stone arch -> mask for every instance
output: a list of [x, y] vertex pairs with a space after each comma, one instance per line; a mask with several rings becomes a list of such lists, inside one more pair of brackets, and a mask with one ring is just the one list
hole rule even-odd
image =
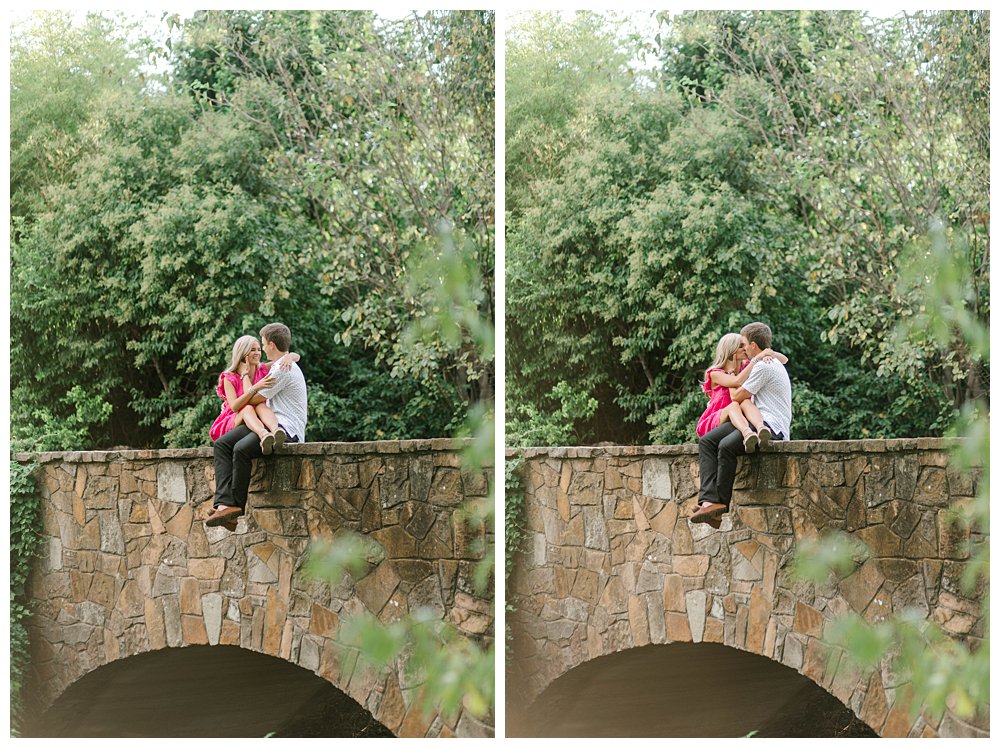
[[[885, 737], [984, 734], [982, 718], [966, 723], [956, 715], [914, 715], [890, 673], [874, 672], [870, 678], [840, 664], [844, 655], [823, 640], [826, 624], [852, 610], [873, 623], [893, 612], [915, 608], [975, 647], [986, 633], [976, 600], [956, 585], [969, 556], [970, 531], [948, 525], [948, 507], [975, 496], [977, 475], [964, 476], [950, 469], [945, 440], [775, 443], [770, 452], [740, 460], [732, 513], [725, 515], [719, 532], [686, 521], [698, 496], [697, 446], [531, 448], [507, 453], [523, 459], [525, 542], [517, 555], [508, 595], [518, 609], [508, 618], [513, 634], [513, 650], [508, 671], [508, 692], [532, 699], [564, 672], [597, 657], [646, 645], [676, 642], [714, 642], [774, 659], [819, 684]], [[800, 541], [832, 530], [849, 533], [866, 543], [871, 553], [849, 576], [818, 585], [799, 582], [788, 566]]]
[[286, 660], [235, 646], [196, 646], [170, 647], [130, 656], [100, 666], [71, 684], [44, 713], [35, 714], [25, 727], [27, 737], [163, 737], [167, 738], [262, 737], [270, 733], [278, 737], [390, 737], [394, 735], [363, 706], [324, 679]]
[[527, 708], [516, 709], [507, 721], [508, 737], [610, 737], [733, 738], [756, 731], [759, 737], [871, 737], [877, 734], [827, 689], [789, 667], [764, 656], [718, 643], [679, 642], [635, 647], [593, 658], [567, 671], [550, 683]]
[[[486, 528], [460, 520], [459, 505], [467, 498], [485, 496], [489, 490], [486, 469], [475, 475], [461, 472], [461, 458], [451, 440], [373, 444], [307, 444], [254, 466], [248, 515], [240, 519], [236, 532], [203, 526], [213, 492], [211, 449], [42, 455], [38, 481], [42, 500], [44, 548], [30, 584], [36, 612], [30, 623], [33, 673], [27, 687], [38, 706], [47, 706], [73, 682], [102, 665], [147, 652], [196, 645], [231, 645], [285, 659], [320, 676], [361, 704], [391, 731], [402, 736], [491, 735], [493, 726], [463, 712], [448, 718], [423, 714], [399, 665], [384, 674], [357, 665], [357, 655], [339, 642], [340, 619], [366, 611], [387, 622], [416, 607], [430, 608], [488, 647], [493, 635], [492, 593], [484, 600], [473, 584], [475, 563], [482, 557]], [[342, 529], [365, 533], [379, 542], [386, 553], [359, 580], [335, 584], [308, 579], [302, 571], [306, 552], [311, 541], [332, 536]]]

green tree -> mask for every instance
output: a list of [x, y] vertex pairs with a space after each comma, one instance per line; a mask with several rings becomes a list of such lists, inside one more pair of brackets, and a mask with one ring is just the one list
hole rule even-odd
[[[492, 91], [473, 84], [492, 75], [483, 55], [492, 41], [491, 16], [433, 14], [414, 30], [386, 30], [372, 14], [236, 12], [200, 15], [182, 26], [175, 72], [152, 86], [141, 72], [160, 51], [151, 44], [127, 45], [121, 19], [93, 17], [81, 28], [66, 23], [54, 41], [32, 26], [16, 39], [12, 63], [12, 148], [28, 155], [12, 164], [12, 185], [20, 185], [25, 215], [13, 217], [11, 337], [20, 354], [14, 362], [13, 439], [16, 448], [62, 449], [120, 445], [194, 446], [207, 443], [206, 432], [221, 403], [213, 390], [234, 339], [276, 319], [289, 323], [310, 385], [310, 439], [420, 438], [450, 433], [464, 418], [469, 403], [492, 397], [492, 359], [484, 360], [470, 342], [456, 350], [431, 340], [406, 353], [399, 339], [403, 321], [433, 314], [406, 284], [405, 258], [422, 246], [430, 214], [417, 221], [394, 193], [378, 186], [391, 175], [391, 165], [377, 158], [380, 171], [352, 172], [354, 183], [337, 178], [334, 163], [316, 178], [343, 201], [319, 212], [312, 188], [290, 165], [303, 165], [321, 144], [297, 151], [298, 143], [275, 141], [280, 115], [265, 127], [241, 110], [220, 104], [236, 94], [252, 102], [263, 84], [241, 56], [258, 49], [256, 59], [296, 63], [297, 42], [315, 65], [327, 65], [316, 44], [368, 52], [365, 64], [380, 69], [423, 55], [425, 69], [445, 78], [457, 125], [424, 114], [436, 101], [407, 77], [404, 102], [417, 113], [398, 118], [386, 90], [368, 110], [338, 101], [355, 136], [332, 143], [353, 169], [372, 157], [363, 138], [378, 123], [380, 136], [405, 146], [419, 125], [433, 144], [447, 141], [454, 152], [432, 197], [471, 240], [463, 249], [476, 259], [483, 282], [482, 309], [492, 310], [492, 228], [481, 188], [491, 177], [491, 131], [478, 130], [475, 122], [492, 121]], [[36, 169], [23, 138], [31, 130], [64, 132], [76, 149], [55, 170]], [[95, 48], [111, 69], [130, 73], [112, 85], [90, 86]], [[288, 101], [309, 101], [313, 82], [302, 68], [279, 95]], [[35, 80], [53, 80], [52, 105], [38, 108], [28, 95]], [[215, 53], [221, 43], [233, 45], [222, 58]], [[307, 125], [322, 131], [323, 123], [312, 118]], [[364, 199], [351, 197], [365, 183]], [[346, 79], [328, 80], [330, 91]], [[222, 43], [213, 33], [228, 29]]]

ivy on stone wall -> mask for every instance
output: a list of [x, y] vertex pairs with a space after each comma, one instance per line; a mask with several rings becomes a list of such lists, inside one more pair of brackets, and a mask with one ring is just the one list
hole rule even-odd
[[[525, 498], [523, 489], [521, 468], [525, 461], [522, 456], [505, 460], [505, 492], [504, 496], [505, 548], [505, 586], [507, 590], [505, 597], [505, 610], [509, 614], [516, 610], [516, 602], [509, 587], [509, 581], [514, 570], [515, 557], [521, 549], [527, 534], [525, 530]], [[505, 637], [508, 644], [505, 650], [510, 657], [512, 637], [509, 624], [505, 624]]]
[[12, 463], [10, 479], [10, 626], [11, 732], [13, 736], [18, 734], [21, 717], [21, 690], [29, 663], [29, 644], [25, 621], [31, 614], [26, 588], [31, 564], [41, 541], [39, 499], [33, 475], [37, 465]]

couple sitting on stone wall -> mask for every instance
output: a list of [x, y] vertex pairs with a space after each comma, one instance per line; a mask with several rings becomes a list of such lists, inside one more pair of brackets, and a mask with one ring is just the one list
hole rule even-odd
[[[700, 490], [697, 510], [688, 518], [694, 523], [707, 523], [717, 530], [721, 524], [721, 515], [729, 511], [735, 478], [737, 457], [753, 451], [759, 445], [763, 448], [771, 439], [782, 440], [790, 438], [790, 426], [792, 415], [791, 384], [784, 366], [788, 359], [770, 350], [772, 335], [770, 328], [764, 323], [754, 322], [745, 326], [739, 334], [725, 335], [720, 342], [715, 364], [706, 372], [705, 390], [712, 402], [698, 424]], [[733, 338], [730, 350], [723, 350], [729, 338]]]
[[[281, 323], [270, 323], [260, 330], [260, 342], [252, 336], [242, 336], [234, 345], [229, 368], [220, 375], [216, 392], [223, 400], [222, 410], [209, 432], [213, 441], [216, 488], [213, 509], [205, 521], [208, 526], [221, 526], [231, 531], [236, 530], [238, 517], [245, 513], [253, 458], [281, 451], [285, 442], [304, 442], [307, 417], [307, 397], [305, 380], [296, 362], [300, 357], [291, 351], [291, 331]], [[261, 363], [261, 351], [267, 356], [268, 363]]]

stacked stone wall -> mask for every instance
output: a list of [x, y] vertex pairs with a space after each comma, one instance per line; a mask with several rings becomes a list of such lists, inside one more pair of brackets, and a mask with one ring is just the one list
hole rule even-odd
[[[357, 664], [358, 654], [337, 641], [343, 618], [368, 611], [387, 623], [419, 607], [429, 608], [487, 647], [495, 636], [492, 590], [483, 598], [472, 581], [491, 531], [480, 521], [469, 524], [466, 501], [488, 497], [492, 471], [463, 472], [455, 441], [443, 440], [294, 445], [287, 454], [254, 461], [247, 516], [240, 518], [236, 532], [206, 527], [202, 521], [212, 507], [214, 468], [210, 449], [16, 455], [17, 461], [41, 463], [37, 478], [42, 498], [43, 549], [30, 581], [35, 606], [30, 625], [33, 671], [28, 690], [43, 709], [76, 680], [104, 664], [147, 651], [192, 645], [233, 645], [289, 660], [328, 680], [368, 709], [381, 723], [400, 736], [491, 735], [493, 725], [461, 712], [457, 717], [425, 716], [414, 702], [414, 684], [398, 669], [382, 676]], [[308, 579], [302, 569], [310, 541], [330, 537], [344, 528], [365, 534], [382, 544], [386, 556], [355, 583], [328, 584]]]
[[[716, 642], [771, 658], [805, 675], [835, 695], [878, 733], [886, 737], [984, 735], [988, 723], [967, 724], [948, 711], [941, 720], [911, 716], [905, 688], [884, 668], [867, 677], [846, 665], [846, 656], [822, 638], [829, 623], [852, 609], [873, 623], [910, 608], [940, 624], [947, 631], [975, 648], [985, 634], [980, 608], [981, 589], [970, 595], [960, 584], [972, 543], [985, 541], [975, 530], [951, 523], [952, 509], [976, 496], [980, 470], [967, 475], [950, 467], [946, 439], [790, 442], [740, 460], [732, 508], [719, 531], [686, 520], [696, 505], [699, 484], [697, 446], [550, 448], [509, 451], [508, 458], [523, 457], [527, 539], [517, 559], [509, 590], [516, 612], [507, 619], [514, 637], [508, 668], [508, 693], [529, 703], [556, 678], [584, 662], [630, 648], [675, 642]], [[832, 530], [844, 531], [866, 542], [872, 553], [851, 575], [821, 586], [804, 583], [793, 578], [789, 566], [798, 542]]]

